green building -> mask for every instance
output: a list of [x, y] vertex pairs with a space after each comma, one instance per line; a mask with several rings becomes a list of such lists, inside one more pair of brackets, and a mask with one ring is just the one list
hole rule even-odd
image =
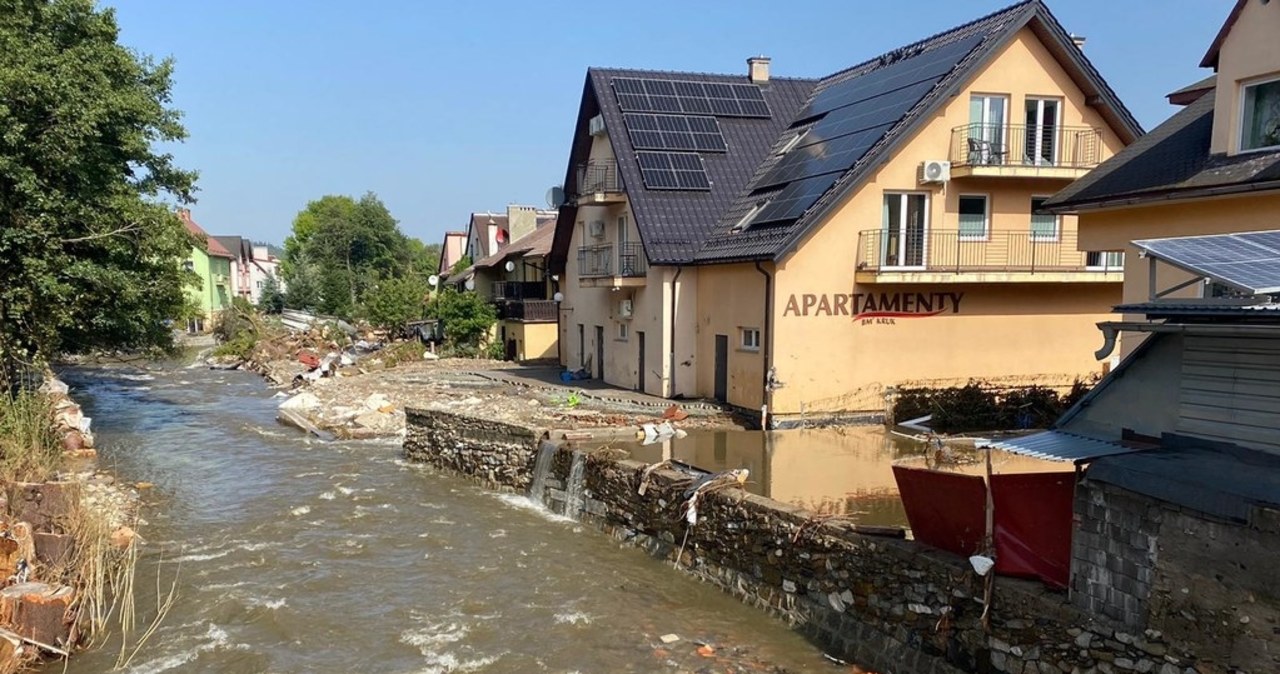
[[212, 328], [212, 321], [231, 303], [231, 265], [233, 256], [226, 248], [204, 230], [192, 219], [189, 209], [178, 209], [177, 213], [187, 229], [197, 240], [185, 265], [187, 269], [195, 272], [199, 277], [199, 283], [187, 286], [186, 291], [200, 310], [202, 315], [188, 319], [187, 332], [205, 332]]

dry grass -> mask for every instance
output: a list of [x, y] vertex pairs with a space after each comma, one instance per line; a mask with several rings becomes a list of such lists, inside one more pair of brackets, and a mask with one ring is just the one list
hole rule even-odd
[[0, 396], [0, 481], [42, 481], [53, 475], [61, 465], [62, 447], [53, 427], [53, 409], [49, 399], [40, 393], [22, 392], [13, 397]]

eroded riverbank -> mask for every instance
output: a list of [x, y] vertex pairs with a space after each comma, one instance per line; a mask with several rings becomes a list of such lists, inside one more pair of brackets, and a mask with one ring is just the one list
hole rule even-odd
[[[78, 396], [94, 419], [103, 461], [125, 479], [155, 483], [148, 493], [149, 540], [139, 574], [139, 622], [154, 616], [157, 597], [177, 573], [178, 599], [158, 631], [125, 671], [294, 672], [437, 672], [700, 671], [835, 671], [809, 643], [777, 621], [598, 534], [531, 509], [522, 498], [492, 494], [455, 477], [401, 461], [398, 442], [363, 441], [317, 442], [276, 423], [272, 392], [252, 373], [181, 370], [120, 377], [121, 371], [86, 369], [66, 373]], [[107, 672], [118, 655], [110, 645], [71, 661], [69, 672]], [[714, 645], [710, 658], [697, 654], [697, 641]], [[663, 644], [666, 634], [677, 634], [681, 641]]]

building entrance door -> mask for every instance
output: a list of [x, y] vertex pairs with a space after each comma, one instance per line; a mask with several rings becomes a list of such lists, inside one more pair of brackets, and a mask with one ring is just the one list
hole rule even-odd
[[645, 333], [639, 330], [637, 333], [638, 349], [638, 371], [637, 390], [644, 393], [645, 387], [646, 372], [645, 351]]
[[928, 242], [928, 195], [923, 193], [886, 193], [884, 197], [882, 241], [882, 267], [905, 269], [924, 269]]
[[715, 361], [714, 384], [714, 398], [721, 402], [727, 402], [727, 372], [728, 350], [728, 335], [715, 335]]
[[596, 334], [596, 360], [594, 374], [594, 378], [604, 380], [604, 361], [605, 355], [604, 348], [604, 328], [601, 326], [595, 326]]

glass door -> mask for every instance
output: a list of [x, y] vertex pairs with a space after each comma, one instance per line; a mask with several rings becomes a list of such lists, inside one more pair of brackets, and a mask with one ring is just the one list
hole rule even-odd
[[1057, 158], [1060, 104], [1057, 99], [1041, 98], [1027, 98], [1026, 103], [1026, 121], [1024, 162], [1031, 165], [1052, 166], [1057, 165]]
[[884, 198], [882, 236], [882, 267], [924, 269], [926, 256], [928, 221], [928, 195], [921, 193], [885, 193]]
[[1006, 110], [1006, 98], [1002, 96], [976, 94], [971, 96], [970, 107], [970, 120], [968, 140], [968, 163], [972, 165], [977, 164], [1002, 164], [1007, 156], [1005, 138]]

